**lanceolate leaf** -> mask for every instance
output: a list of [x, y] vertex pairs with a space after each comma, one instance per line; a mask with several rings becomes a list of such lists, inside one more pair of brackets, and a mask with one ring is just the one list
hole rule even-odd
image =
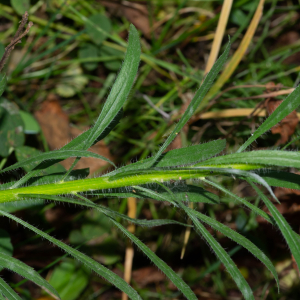
[[[216, 204], [220, 202], [219, 198], [217, 195], [210, 192], [202, 188], [197, 186], [189, 185], [184, 184], [184, 185], [179, 184], [179, 185], [172, 187], [172, 191], [176, 196], [176, 197], [182, 201], [196, 202], [203, 203]], [[150, 196], [146, 191], [135, 190], [134, 188], [127, 189], [129, 188], [125, 188], [121, 189], [114, 189], [107, 191], [96, 191], [91, 193], [91, 195], [95, 195], [109, 197], [117, 197], [126, 198], [130, 197], [141, 198], [151, 198], [157, 200], [161, 200], [161, 196], [157, 199], [153, 198], [155, 196], [153, 195]], [[163, 195], [168, 193], [156, 184], [152, 186], [147, 186], [147, 190], [151, 190], [156, 191], [158, 195]], [[141, 187], [146, 187], [145, 185]]]
[[0, 277], [0, 290], [3, 295], [9, 300], [22, 300], [14, 290]]
[[130, 286], [121, 278], [111, 271], [95, 261], [77, 250], [52, 237], [44, 232], [31, 225], [15, 216], [8, 213], [4, 211], [0, 210], [0, 214], [1, 214], [13, 220], [27, 228], [31, 230], [43, 238], [48, 240], [59, 247], [78, 260], [83, 263], [87, 266], [92, 270], [104, 278], [122, 291], [126, 293], [132, 299], [136, 299], [141, 300], [141, 298], [134, 289]]
[[215, 157], [195, 165], [199, 166], [220, 166], [224, 165], [228, 166], [232, 165], [232, 166], [240, 164], [252, 165], [256, 165], [257, 167], [262, 166], [293, 167], [300, 168], [300, 153], [298, 152], [285, 151], [271, 150], [258, 150], [260, 151], [255, 151], [239, 153], [230, 154], [222, 156]]
[[294, 110], [300, 105], [300, 86], [298, 86], [277, 108], [265, 121], [237, 151], [238, 153], [243, 151], [253, 142], [263, 134], [269, 130], [274, 126], [277, 124]]
[[244, 296], [246, 300], [255, 300], [251, 289], [246, 281], [238, 269], [235, 264], [227, 253], [205, 228], [197, 219], [193, 213], [183, 204], [178, 201], [177, 202], [180, 206], [188, 215], [194, 224], [196, 228], [199, 232], [205, 239], [212, 248], [216, 255], [224, 265], [230, 274], [240, 290]]
[[194, 224], [197, 232], [205, 238], [205, 239], [212, 248], [216, 255], [224, 265], [230, 274], [240, 290], [244, 296], [246, 300], [255, 300], [251, 289], [246, 281], [238, 269], [235, 264], [227, 253], [205, 228], [198, 220], [193, 210], [186, 207], [182, 202], [177, 200], [174, 194], [172, 194], [171, 190], [162, 184], [159, 184], [165, 188], [168, 192], [173, 201], [178, 204], [178, 206], [184, 210]]
[[6, 254], [2, 253], [0, 253], [0, 266], [1, 266], [10, 270], [30, 280], [43, 288], [60, 299], [59, 295], [55, 289], [32, 268], [20, 261]]
[[43, 153], [39, 155], [17, 163], [0, 171], [0, 173], [1, 173], [25, 166], [32, 164], [38, 164], [45, 161], [45, 160], [60, 159], [65, 159], [71, 157], [91, 157], [100, 159], [108, 162], [113, 165], [115, 164], [108, 159], [102, 156], [92, 152], [83, 150], [56, 150], [58, 151], [54, 151]]
[[213, 141], [203, 144], [195, 145], [188, 147], [179, 149], [175, 149], [162, 154], [155, 162], [155, 158], [153, 157], [122, 167], [110, 173], [109, 176], [118, 173], [142, 168], [144, 164], [153, 164], [154, 167], [168, 167], [188, 165], [201, 161], [205, 160], [218, 154], [223, 151], [226, 145], [226, 140], [222, 139], [217, 140]]
[[205, 78], [203, 83], [197, 92], [180, 120], [175, 127], [175, 128], [161, 147], [155, 156], [153, 160], [148, 163], [144, 164], [141, 168], [146, 169], [151, 167], [159, 158], [164, 151], [173, 140], [187, 122], [192, 116], [201, 102], [204, 97], [210, 88], [219, 72], [222, 68], [227, 59], [230, 47], [230, 42], [228, 42], [224, 52], [216, 62], [210, 71]]
[[243, 205], [247, 207], [251, 210], [265, 219], [269, 222], [274, 225], [276, 225], [276, 223], [274, 219], [268, 214], [262, 210], [258, 208], [249, 202], [242, 198], [236, 195], [225, 188], [223, 186], [211, 181], [204, 179], [201, 180], [216, 188], [223, 192], [242, 204]]
[[219, 222], [201, 213], [194, 210], [190, 210], [197, 218], [206, 223], [216, 230], [222, 233], [229, 238], [241, 245], [248, 250], [255, 256], [263, 263], [265, 264], [267, 268], [268, 268], [275, 278], [276, 281], [279, 289], [279, 283], [278, 276], [274, 267], [272, 263], [266, 255], [256, 246], [250, 241], [235, 231], [231, 229]]
[[300, 245], [299, 240], [295, 239], [294, 232], [288, 223], [285, 219], [273, 204], [263, 193], [250, 179], [246, 181], [248, 181], [261, 198], [269, 210], [275, 220], [278, 227], [282, 233], [291, 251], [298, 266], [298, 269], [300, 269]]
[[99, 204], [95, 204], [92, 202], [88, 202], [76, 199], [73, 199], [59, 196], [49, 195], [45, 195], [27, 194], [25, 195], [19, 194], [20, 199], [38, 199], [51, 200], [70, 203], [87, 207], [96, 209], [102, 213], [112, 217], [119, 217], [131, 223], [141, 226], [152, 227], [172, 224], [176, 224], [184, 226], [190, 226], [188, 225], [177, 221], [165, 219], [145, 220], [134, 219], [127, 216], [111, 209], [103, 206]]
[[196, 300], [197, 298], [193, 292], [190, 288], [172, 269], [154, 253], [144, 244], [134, 235], [131, 233], [120, 224], [112, 218], [111, 219], [115, 226], [119, 228], [131, 241], [137, 245], [144, 254], [148, 256], [151, 261], [166, 275], [180, 291], [184, 294], [187, 299], [194, 299]]
[[123, 65], [119, 74], [114, 84], [102, 110], [88, 138], [85, 143], [84, 149], [88, 149], [103, 131], [108, 127], [115, 117], [117, 113], [121, 110], [129, 94], [135, 79], [137, 73], [140, 60], [141, 51], [140, 47], [139, 36], [137, 30], [131, 23], [130, 27], [128, 45]]

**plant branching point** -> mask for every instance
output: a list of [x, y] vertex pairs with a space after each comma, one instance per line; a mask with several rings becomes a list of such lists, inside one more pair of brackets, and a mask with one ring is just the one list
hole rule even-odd
[[28, 20], [28, 12], [25, 12], [23, 16], [17, 31], [11, 42], [5, 49], [5, 51], [2, 58], [0, 62], [0, 73], [3, 68], [6, 62], [15, 46], [19, 43], [21, 43], [21, 39], [26, 35], [27, 35], [30, 29], [33, 25], [33, 22], [29, 22], [24, 32], [22, 34], [22, 31], [26, 24]]

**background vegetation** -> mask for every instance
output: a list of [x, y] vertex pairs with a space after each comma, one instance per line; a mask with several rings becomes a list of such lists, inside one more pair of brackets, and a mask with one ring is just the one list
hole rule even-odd
[[[129, 99], [126, 103], [121, 121], [101, 143], [93, 146], [92, 151], [110, 158], [116, 165], [124, 165], [155, 153], [186, 108], [204, 77], [222, 6], [222, 1], [72, 1], [11, 1], [0, 1], [0, 57], [15, 34], [23, 13], [27, 10], [34, 25], [20, 44], [16, 46], [5, 68], [9, 80], [0, 105], [9, 111], [10, 116], [1, 115], [0, 140], [1, 169], [38, 153], [60, 148], [91, 125], [99, 114], [123, 60], [129, 27], [132, 22], [141, 34], [142, 55], [138, 76]], [[221, 50], [225, 49], [227, 35], [231, 35], [230, 61], [211, 91], [206, 103], [173, 142], [170, 148], [178, 148], [226, 137], [226, 153], [236, 151], [267, 115], [278, 106], [278, 99], [283, 99], [299, 84], [300, 76], [299, 1], [253, 1], [241, 0], [233, 2]], [[218, 232], [208, 228], [228, 251], [253, 290], [257, 299], [299, 299], [299, 274], [288, 249], [280, 234], [261, 218], [247, 212], [221, 193], [210, 189], [224, 200], [218, 205], [200, 204], [199, 209], [204, 213], [241, 232], [269, 256], [279, 274], [281, 293], [277, 293], [276, 282], [263, 265], [245, 250]], [[59, 239], [71, 244], [120, 275], [124, 272], [125, 249], [131, 248], [126, 238], [113, 228], [110, 223], [96, 212], [64, 204], [50, 204], [42, 206], [38, 203], [26, 209], [13, 205], [4, 208]], [[120, 299], [122, 293], [47, 242], [5, 218], [1, 218], [1, 246], [14, 256], [40, 271], [58, 291], [64, 300], [81, 299]], [[180, 259], [187, 231], [184, 227], [173, 225], [150, 228], [139, 227], [130, 229], [161, 258], [182, 276], [191, 287], [199, 299], [241, 299], [241, 295], [231, 278], [204, 242], [192, 232], [185, 248], [184, 257]], [[144, 299], [178, 299], [182, 297], [175, 287], [139, 251], [135, 251], [133, 262], [132, 284]], [[255, 145], [256, 149], [275, 147], [298, 150], [298, 113], [295, 111]], [[170, 218], [184, 223], [189, 222], [171, 207], [159, 202], [138, 200], [135, 215], [147, 219]], [[281, 202], [277, 207], [296, 231], [299, 226], [299, 191], [276, 188], [274, 192]], [[52, 299], [32, 283], [21, 280], [20, 276], [4, 270], [0, 274], [25, 299]], [[251, 199], [256, 196], [244, 181], [221, 178], [219, 182], [239, 196]], [[77, 168], [89, 168], [92, 175], [104, 173], [110, 165], [87, 158], [80, 161]], [[102, 201], [106, 206], [125, 214], [133, 199], [116, 199]], [[18, 179], [26, 172], [26, 167], [0, 176], [1, 183]], [[109, 34], [96, 30], [89, 21], [95, 22]], [[262, 17], [255, 18], [259, 5], [263, 7]], [[62, 162], [65, 168], [71, 167], [71, 159]], [[62, 166], [55, 165], [57, 171], [64, 170]]]

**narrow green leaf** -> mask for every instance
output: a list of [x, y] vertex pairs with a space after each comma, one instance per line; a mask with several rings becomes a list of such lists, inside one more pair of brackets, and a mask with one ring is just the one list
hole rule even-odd
[[45, 161], [45, 160], [60, 159], [65, 159], [71, 157], [91, 157], [100, 159], [105, 161], [108, 162], [114, 166], [115, 166], [113, 162], [112, 162], [108, 159], [102, 156], [92, 152], [83, 150], [56, 150], [58, 151], [54, 151], [43, 153], [34, 157], [28, 159], [14, 164], [0, 171], [0, 173], [1, 173], [15, 169], [33, 164], [38, 164]]
[[294, 110], [300, 105], [300, 85], [277, 107], [277, 108], [251, 136], [238, 150], [238, 153], [243, 151], [253, 142], [263, 134], [269, 130], [274, 126], [277, 124]]
[[[176, 196], [176, 197], [182, 201], [196, 202], [201, 203], [216, 204], [220, 202], [219, 197], [215, 194], [209, 192], [201, 187], [190, 185], [183, 184], [185, 185], [181, 185], [172, 187], [172, 191]], [[125, 188], [123, 189], [114, 189], [107, 191], [96, 191], [91, 193], [91, 195], [95, 195], [109, 197], [117, 197], [126, 198], [130, 197], [141, 198], [145, 199], [146, 198], [153, 198], [154, 194], [150, 196], [147, 192], [143, 191], [136, 190], [133, 188], [129, 190]], [[158, 193], [156, 194], [163, 195], [168, 193], [159, 186], [154, 184], [153, 186], [147, 186], [147, 190], [152, 190]], [[144, 184], [142, 187], [146, 187]], [[160, 198], [155, 200], [161, 200]]]
[[216, 62], [210, 71], [205, 78], [203, 83], [196, 93], [193, 99], [186, 110], [182, 117], [175, 127], [175, 128], [161, 147], [154, 157], [154, 159], [148, 163], [143, 165], [142, 168], [146, 169], [151, 167], [159, 158], [164, 151], [173, 140], [187, 122], [192, 116], [208, 91], [213, 83], [213, 82], [226, 61], [229, 52], [230, 46], [230, 42], [228, 42], [224, 52]]
[[279, 292], [279, 281], [278, 276], [274, 267], [272, 263], [268, 257], [256, 246], [250, 241], [235, 231], [231, 229], [219, 222], [201, 213], [194, 210], [192, 210], [192, 212], [197, 218], [206, 223], [216, 230], [222, 233], [229, 238], [241, 245], [249, 251], [261, 261], [270, 271], [273, 275], [277, 283], [278, 289]]
[[22, 300], [14, 290], [0, 277], [0, 290], [3, 295], [9, 300]]
[[134, 289], [130, 286], [121, 278], [111, 271], [95, 261], [77, 250], [52, 237], [44, 232], [31, 225], [15, 216], [8, 213], [0, 209], [1, 214], [13, 220], [27, 228], [31, 230], [43, 238], [48, 240], [52, 243], [56, 245], [78, 260], [83, 263], [92, 270], [104, 278], [109, 282], [127, 294], [132, 299], [136, 299], [141, 300], [141, 298]]
[[187, 284], [163, 261], [144, 244], [134, 235], [131, 233], [120, 224], [112, 218], [110, 217], [115, 226], [121, 230], [132, 242], [136, 244], [143, 253], [162, 271], [172, 282], [185, 296], [188, 299], [194, 299], [196, 300], [197, 298], [193, 292]]
[[20, 200], [23, 199], [29, 200], [33, 199], [37, 199], [52, 200], [62, 202], [70, 203], [87, 207], [96, 209], [102, 213], [112, 217], [119, 217], [129, 222], [140, 226], [151, 227], [162, 226], [164, 225], [175, 224], [183, 226], [189, 226], [189, 225], [173, 220], [164, 219], [148, 220], [143, 220], [131, 218], [126, 215], [122, 214], [107, 207], [92, 202], [88, 202], [76, 199], [59, 196], [51, 195], [28, 194], [19, 194]]
[[224, 265], [230, 274], [240, 290], [244, 296], [246, 300], [254, 300], [253, 293], [247, 282], [240, 272], [237, 267], [228, 254], [221, 246], [198, 220], [194, 213], [191, 212], [184, 204], [179, 201], [177, 201], [180, 207], [185, 211], [192, 221], [199, 232], [205, 239], [211, 247], [217, 256]]
[[85, 144], [85, 149], [88, 149], [103, 131], [108, 127], [115, 117], [117, 113], [121, 110], [127, 98], [135, 80], [137, 73], [140, 60], [141, 51], [140, 47], [139, 36], [137, 30], [131, 23], [130, 27], [128, 45], [123, 65], [119, 74], [114, 84], [102, 110], [94, 126], [91, 131], [89, 136]]
[[246, 300], [254, 300], [254, 297], [252, 291], [244, 277], [242, 275], [237, 267], [228, 254], [206, 229], [198, 220], [194, 212], [194, 210], [190, 209], [184, 205], [181, 201], [178, 201], [172, 191], [164, 185], [160, 183], [157, 183], [161, 186], [166, 189], [173, 201], [178, 204], [179, 207], [187, 214], [194, 224], [197, 232], [204, 237], [215, 253], [216, 255], [224, 265], [229, 273], [244, 296]]
[[110, 176], [114, 174], [126, 171], [134, 170], [142, 168], [144, 164], [153, 164], [153, 167], [168, 167], [188, 165], [201, 161], [205, 160], [218, 154], [223, 151], [226, 145], [226, 139], [221, 139], [213, 141], [204, 144], [194, 145], [189, 147], [177, 149], [172, 150], [162, 154], [156, 161], [154, 157], [149, 158], [120, 168], [110, 173]]
[[230, 274], [240, 290], [244, 296], [246, 300], [254, 300], [253, 293], [247, 282], [240, 272], [237, 267], [228, 254], [206, 229], [202, 223], [198, 220], [196, 214], [195, 216], [194, 210], [187, 208], [182, 202], [177, 200], [175, 196], [171, 191], [171, 190], [162, 184], [159, 184], [166, 189], [173, 200], [182, 210], [186, 212], [186, 213], [192, 221], [195, 226], [197, 232], [204, 237], [222, 263], [223, 263], [227, 270]]
[[241, 164], [266, 166], [291, 167], [300, 168], [300, 152], [285, 151], [271, 150], [259, 150], [257, 151], [245, 152], [241, 153], [237, 153], [220, 156], [209, 159], [204, 162], [201, 162], [195, 165], [198, 166], [207, 166], [214, 165], [212, 166], [223, 165], [230, 166], [231, 164], [234, 168], [234, 165]]
[[1, 266], [10, 270], [16, 273], [29, 280], [30, 280], [44, 289], [49, 293], [56, 296], [56, 297], [60, 299], [60, 297], [56, 290], [43, 278], [33, 269], [24, 263], [4, 253], [0, 253], [0, 266]]
[[262, 217], [269, 222], [274, 225], [276, 225], [276, 223], [274, 219], [268, 214], [255, 206], [249, 202], [242, 198], [236, 195], [222, 186], [222, 185], [216, 183], [205, 179], [203, 179], [201, 180], [223, 192], [242, 204], [243, 205]]
[[295, 239], [294, 234], [294, 232], [286, 220], [280, 213], [274, 205], [263, 193], [249, 178], [247, 181], [258, 194], [265, 204], [269, 210], [275, 220], [278, 227], [282, 233], [285, 239], [298, 266], [299, 271], [300, 269], [300, 245], [299, 240]]

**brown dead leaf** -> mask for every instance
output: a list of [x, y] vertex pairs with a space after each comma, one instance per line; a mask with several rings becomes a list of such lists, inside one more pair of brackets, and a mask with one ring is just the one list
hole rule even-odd
[[148, 10], [146, 5], [137, 3], [132, 3], [128, 1], [120, 1], [119, 3], [107, 1], [101, 1], [102, 4], [107, 7], [111, 10], [112, 14], [116, 15], [125, 16], [126, 18], [129, 22], [134, 24], [137, 29], [141, 30], [144, 35], [146, 38], [150, 38], [150, 34], [151, 30], [150, 26]]
[[[284, 144], [289, 140], [290, 136], [294, 133], [296, 128], [299, 121], [297, 114], [295, 110], [292, 112], [276, 125], [276, 126], [272, 127], [271, 131], [274, 135], [275, 134], [277, 133], [281, 135], [281, 138], [277, 141], [275, 145], [279, 145]], [[268, 114], [271, 115], [276, 109], [283, 101], [284, 100], [277, 100], [273, 98], [266, 99], [265, 106]], [[274, 86], [274, 83], [270, 83], [270, 86]]]
[[[51, 150], [59, 149], [66, 144], [79, 135], [83, 132], [77, 128], [71, 127], [69, 123], [69, 119], [67, 115], [62, 109], [57, 98], [54, 94], [49, 94], [49, 95], [46, 101], [42, 103], [41, 108], [35, 112], [35, 116], [39, 123], [42, 129], [44, 135]], [[106, 162], [99, 159], [91, 158], [84, 158], [86, 157], [80, 159], [75, 168], [76, 169], [86, 168], [90, 168], [90, 173], [92, 174], [101, 168], [107, 166]], [[98, 154], [106, 157], [111, 160], [114, 160], [109, 150], [102, 140], [89, 149], [91, 151]], [[60, 163], [67, 169], [71, 166], [75, 158], [68, 158]]]

